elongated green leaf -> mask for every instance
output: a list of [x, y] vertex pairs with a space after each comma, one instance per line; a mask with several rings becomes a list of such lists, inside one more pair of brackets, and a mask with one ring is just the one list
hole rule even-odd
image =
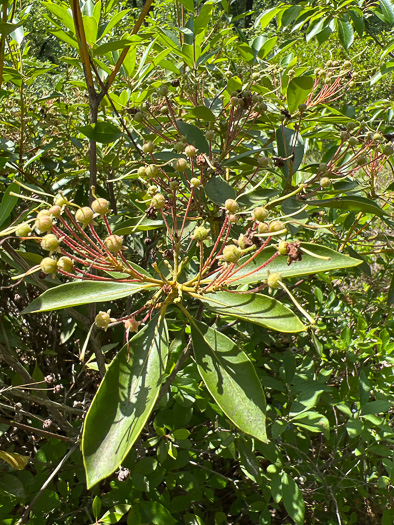
[[205, 192], [208, 198], [213, 202], [219, 205], [223, 205], [227, 199], [236, 199], [236, 190], [220, 176], [216, 176], [209, 180], [205, 187]]
[[217, 119], [216, 118], [212, 111], [207, 107], [202, 105], [195, 107], [191, 109], [189, 113], [190, 113], [196, 117], [203, 120], [213, 122]]
[[392, 2], [389, 0], [379, 0], [380, 7], [384, 17], [384, 21], [389, 24], [392, 25], [394, 24], [394, 10]]
[[88, 412], [85, 422], [82, 443], [82, 450], [87, 479], [88, 489], [114, 472], [125, 458], [142, 430], [153, 408], [158, 395], [165, 371], [168, 354], [168, 335], [165, 319], [159, 314], [131, 339], [128, 353], [127, 345], [121, 350], [110, 365]]
[[151, 286], [150, 284], [128, 283], [117, 283], [101, 281], [78, 281], [61, 285], [46, 291], [39, 297], [32, 302], [22, 313], [23, 314], [56, 310], [86, 304], [98, 302], [105, 302], [125, 297], [143, 291]]
[[281, 8], [277, 7], [276, 7], [265, 10], [256, 18], [255, 25], [254, 23], [255, 27], [261, 26], [261, 29], [264, 29], [271, 21], [276, 15], [277, 13], [281, 11]]
[[8, 219], [19, 198], [9, 194], [12, 192], [18, 193], [20, 188], [16, 183], [11, 183], [8, 187], [3, 196], [0, 206], [0, 226]]
[[305, 509], [305, 505], [304, 500], [302, 494], [294, 480], [286, 473], [283, 473], [281, 477], [283, 496], [283, 501], [285, 508], [289, 515], [294, 521], [296, 525], [304, 525]]
[[73, 18], [65, 7], [61, 5], [50, 2], [43, 2], [43, 5], [63, 23], [65, 27], [71, 31], [75, 34], [75, 30]]
[[24, 22], [12, 23], [4, 22], [0, 22], [0, 34], [6, 36], [10, 34], [23, 25]]
[[94, 56], [96, 56], [105, 55], [106, 53], [114, 51], [118, 49], [122, 49], [128, 46], [130, 46], [131, 42], [130, 40], [126, 39], [122, 39], [103, 44], [94, 49], [93, 52]]
[[382, 217], [388, 213], [372, 200], [368, 199], [364, 197], [354, 196], [350, 196], [348, 197], [339, 197], [331, 199], [322, 200], [316, 201], [306, 201], [310, 206], [325, 207], [339, 209], [344, 210], [355, 211], [373, 214]]
[[122, 135], [121, 131], [114, 125], [108, 122], [98, 122], [95, 124], [91, 124], [76, 128], [91, 140], [104, 144], [107, 144], [113, 142]]
[[106, 25], [101, 27], [99, 31], [99, 36], [98, 40], [99, 40], [105, 36], [106, 34], [110, 32], [113, 27], [117, 25], [120, 20], [131, 10], [129, 9], [125, 9], [115, 14], [110, 21]]
[[226, 336], [202, 323], [196, 321], [192, 323], [192, 336], [194, 353], [199, 372], [210, 393], [220, 407], [233, 423], [243, 431], [262, 441], [267, 442], [265, 423], [265, 398], [261, 383], [251, 362], [245, 353], [240, 349], [238, 345]]
[[[295, 277], [343, 268], [347, 268], [359, 265], [362, 261], [347, 256], [325, 247], [311, 243], [302, 243], [301, 247], [305, 247], [306, 249], [320, 257], [328, 258], [328, 260], [314, 257], [303, 252], [301, 261], [294, 262], [290, 265], [287, 264], [287, 257], [283, 256], [279, 256], [272, 261], [265, 267], [250, 275], [246, 275], [260, 267], [265, 263], [276, 253], [276, 249], [272, 247], [265, 249], [256, 258], [234, 275], [234, 279], [240, 276], [240, 280], [234, 281], [234, 285], [260, 282], [266, 279], [269, 271], [280, 273], [283, 278], [290, 277]], [[241, 265], [246, 258], [240, 261]]]
[[304, 157], [304, 144], [302, 138], [299, 133], [292, 129], [282, 126], [277, 129], [276, 134], [278, 153], [280, 157], [288, 159], [284, 161], [284, 166], [281, 168], [286, 177], [290, 178], [298, 169]]
[[241, 319], [255, 324], [286, 333], [299, 332], [305, 330], [305, 326], [292, 311], [273, 298], [261, 294], [247, 293], [238, 294], [227, 292], [220, 292], [203, 295], [200, 299], [212, 310], [220, 314]]
[[339, 18], [338, 21], [338, 33], [339, 39], [343, 47], [347, 50], [351, 45], [354, 39], [354, 33], [352, 25], [349, 21], [343, 18]]
[[297, 109], [299, 105], [305, 102], [308, 96], [312, 90], [314, 85], [314, 81], [313, 77], [309, 76], [300, 76], [292, 79], [289, 84], [287, 90], [287, 102], [288, 108], [290, 113], [294, 113]]

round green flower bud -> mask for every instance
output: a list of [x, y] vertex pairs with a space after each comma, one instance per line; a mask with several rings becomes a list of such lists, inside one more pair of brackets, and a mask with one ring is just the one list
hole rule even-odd
[[173, 165], [174, 169], [179, 172], [184, 172], [188, 168], [188, 164], [187, 160], [183, 158], [179, 158], [179, 159], [174, 160]]
[[147, 141], [149, 142], [144, 143], [142, 147], [142, 149], [145, 154], [149, 154], [153, 153], [154, 149], [154, 146], [152, 141]]
[[386, 144], [383, 148], [383, 154], [387, 156], [391, 156], [392, 155], [394, 151], [393, 147], [389, 144]]
[[349, 135], [348, 131], [341, 131], [340, 136], [341, 140], [347, 140], [349, 136]]
[[178, 189], [179, 185], [178, 181], [174, 180], [173, 180], [169, 182], [169, 189], [172, 191], [174, 191]]
[[41, 232], [47, 232], [51, 230], [53, 225], [51, 215], [39, 214], [36, 219], [35, 222], [35, 228]]
[[138, 172], [137, 172], [139, 177], [143, 178], [147, 177], [146, 168], [147, 167], [142, 166], [138, 168]]
[[163, 115], [165, 115], [169, 113], [169, 110], [168, 105], [163, 105], [160, 109], [160, 113]]
[[117, 254], [121, 249], [123, 244], [123, 236], [120, 236], [113, 234], [109, 236], [104, 240], [104, 244], [106, 248], [109, 252]]
[[199, 226], [195, 228], [193, 235], [193, 239], [200, 242], [204, 240], [208, 237], [209, 233], [209, 230], [202, 226]]
[[165, 198], [163, 194], [159, 193], [152, 198], [151, 202], [151, 206], [156, 209], [158, 209], [160, 210], [164, 208], [165, 204]]
[[148, 179], [152, 179], [158, 176], [159, 174], [159, 170], [157, 166], [155, 165], [150, 165], [145, 168], [146, 175]]
[[138, 123], [142, 123], [144, 119], [144, 115], [141, 111], [137, 112], [134, 116], [134, 120]]
[[348, 69], [352, 67], [352, 62], [348, 60], [347, 60], [343, 63], [343, 67], [346, 69]]
[[55, 197], [54, 201], [54, 205], [62, 207], [66, 205], [67, 204], [67, 200], [61, 195], [59, 195]]
[[307, 107], [307, 104], [303, 103], [304, 104], [300, 104], [298, 105], [298, 109], [301, 113], [305, 111], [306, 111]]
[[55, 274], [57, 270], [57, 264], [56, 260], [51, 258], [52, 257], [46, 257], [41, 260], [40, 265], [41, 270], [46, 274]]
[[282, 222], [278, 220], [273, 220], [269, 225], [269, 231], [272, 233], [274, 233], [282, 230], [286, 227], [285, 226]]
[[55, 217], [59, 217], [61, 214], [61, 206], [55, 205], [48, 210], [51, 216]]
[[41, 241], [41, 248], [45, 250], [51, 252], [57, 251], [59, 247], [59, 239], [53, 234], [48, 234], [42, 238]]
[[79, 209], [77, 211], [75, 215], [76, 220], [85, 226], [92, 223], [94, 219], [94, 214], [93, 210], [89, 207], [86, 206]]
[[230, 102], [231, 106], [236, 107], [238, 107], [241, 103], [242, 102], [239, 97], [233, 96], [232, 96], [230, 100]]
[[321, 178], [320, 183], [321, 187], [329, 187], [331, 185], [331, 181], [330, 178], [326, 177], [322, 177], [324, 178]]
[[378, 133], [375, 133], [373, 136], [373, 140], [377, 142], [378, 142], [382, 141], [383, 137], [382, 134]]
[[152, 185], [148, 187], [147, 191], [148, 195], [152, 196], [152, 197], [156, 194], [158, 193], [158, 189], [157, 186]]
[[185, 143], [183, 142], [176, 142], [173, 147], [173, 148], [175, 152], [180, 153], [184, 151], [185, 147]]
[[210, 141], [214, 140], [215, 136], [215, 134], [213, 130], [207, 130], [205, 134], [206, 139]]
[[232, 214], [236, 213], [238, 210], [239, 206], [237, 202], [233, 199], [227, 199], [225, 202], [225, 207], [226, 211]]
[[101, 311], [96, 315], [95, 320], [95, 325], [99, 328], [103, 329], [106, 331], [108, 327], [111, 322], [110, 313], [110, 309], [106, 312]]
[[352, 147], [354, 147], [358, 145], [359, 143], [358, 139], [355, 137], [350, 137], [348, 141], [348, 144]]
[[264, 168], [268, 167], [269, 163], [270, 163], [270, 159], [267, 157], [262, 155], [257, 158], [257, 161], [260, 167]]
[[168, 95], [169, 89], [167, 85], [163, 85], [158, 88], [157, 92], [159, 96], [163, 96], [164, 97]]
[[267, 209], [263, 207], [256, 207], [252, 212], [252, 218], [256, 221], [260, 222], [264, 222], [267, 217], [269, 213]]
[[268, 223], [264, 222], [258, 224], [258, 231], [260, 234], [264, 234], [269, 232], [269, 227]]
[[25, 237], [29, 235], [30, 234], [32, 230], [29, 224], [25, 222], [19, 225], [16, 230], [15, 233], [18, 237]]
[[186, 156], [191, 158], [195, 156], [196, 156], [197, 152], [196, 148], [192, 145], [187, 145], [184, 151], [184, 152]]
[[279, 273], [275, 272], [272, 273], [269, 273], [267, 277], [267, 283], [270, 289], [271, 288], [272, 289], [277, 288], [281, 285], [277, 282], [281, 280], [281, 276]]
[[59, 269], [64, 271], [68, 273], [73, 273], [74, 269], [74, 264], [71, 258], [66, 256], [61, 256], [57, 262], [57, 265]]
[[264, 102], [260, 102], [258, 106], [258, 108], [257, 108], [260, 113], [264, 113], [267, 109], [267, 104]]
[[368, 161], [368, 160], [365, 156], [361, 156], [356, 159], [356, 164], [359, 166], [365, 165]]
[[246, 244], [245, 243], [245, 236], [244, 234], [240, 234], [237, 241], [239, 248], [241, 248], [243, 250], [247, 248]]
[[285, 241], [280, 241], [280, 242], [278, 246], [278, 251], [280, 255], [288, 255], [289, 245], [289, 243]]
[[346, 127], [349, 132], [350, 131], [356, 128], [357, 126], [357, 124], [355, 122], [351, 121], [346, 124]]
[[92, 202], [91, 206], [94, 212], [98, 214], [102, 217], [108, 213], [109, 211], [109, 203], [106, 199], [102, 198], [98, 198]]
[[328, 167], [327, 163], [320, 163], [319, 166], [319, 172], [323, 173], [327, 173], [328, 171]]
[[253, 72], [251, 77], [253, 81], [259, 80], [260, 77], [260, 73], [256, 72]]
[[201, 183], [200, 179], [198, 178], [191, 178], [189, 182], [191, 187], [196, 188], [200, 187]]
[[233, 245], [228, 245], [224, 247], [223, 252], [223, 260], [228, 263], [237, 263], [242, 253], [240, 249], [237, 246]]

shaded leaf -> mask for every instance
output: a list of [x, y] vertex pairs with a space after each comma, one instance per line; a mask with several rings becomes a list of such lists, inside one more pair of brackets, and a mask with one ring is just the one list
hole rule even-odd
[[209, 154], [209, 145], [202, 130], [195, 126], [191, 124], [186, 123], [178, 119], [177, 123], [179, 128], [181, 132], [185, 137], [188, 143], [195, 146], [200, 153]]
[[294, 481], [287, 473], [283, 473], [281, 477], [282, 488], [283, 496], [283, 501], [285, 508], [289, 515], [294, 521], [296, 525], [304, 525], [305, 509], [305, 505], [304, 500], [302, 494], [297, 485]]
[[338, 197], [331, 199], [327, 199], [321, 200], [305, 201], [309, 206], [324, 207], [333, 208], [343, 210], [356, 211], [360, 212], [369, 213], [382, 217], [384, 215], [388, 215], [388, 213], [379, 206], [372, 200], [368, 199], [364, 197], [354, 196], [347, 197]]
[[233, 341], [223, 334], [201, 322], [194, 321], [191, 325], [194, 354], [199, 372], [210, 393], [220, 407], [233, 423], [243, 431], [264, 442], [267, 441], [265, 422], [265, 398], [261, 383], [251, 362], [245, 353]]
[[108, 122], [98, 122], [95, 124], [90, 124], [76, 128], [83, 134], [91, 140], [97, 142], [104, 144], [108, 144], [114, 141], [122, 135], [121, 131], [114, 125]]
[[130, 340], [130, 353], [126, 344], [111, 363], [87, 414], [85, 422], [82, 443], [82, 449], [88, 488], [113, 473], [123, 461], [143, 428], [153, 408], [158, 395], [164, 374], [168, 355], [168, 335], [165, 319], [159, 314]]
[[0, 226], [10, 217], [12, 211], [16, 205], [17, 201], [18, 201], [18, 197], [11, 195], [11, 192], [18, 193], [20, 188], [17, 183], [11, 183], [8, 187], [3, 196], [0, 206]]
[[216, 176], [209, 180], [204, 189], [207, 196], [212, 202], [221, 206], [223, 205], [227, 199], [236, 199], [236, 190], [220, 176]]
[[280, 125], [276, 132], [276, 136], [278, 151], [278, 155], [283, 158], [294, 157], [284, 161], [284, 166], [281, 168], [285, 175], [289, 178], [297, 171], [304, 157], [304, 144], [302, 138], [299, 133], [292, 129]]

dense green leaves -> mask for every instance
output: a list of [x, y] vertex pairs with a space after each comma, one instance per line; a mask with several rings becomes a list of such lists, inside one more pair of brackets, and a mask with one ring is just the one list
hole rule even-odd
[[286, 177], [290, 178], [298, 169], [303, 161], [304, 153], [304, 142], [299, 132], [284, 126], [280, 126], [276, 131], [276, 137], [278, 148], [278, 154], [283, 160], [283, 167], [281, 161], [281, 167]]
[[56, 310], [86, 304], [97, 302], [108, 302], [117, 299], [129, 296], [147, 289], [152, 285], [142, 284], [96, 281], [78, 281], [64, 284], [48, 290], [35, 300], [22, 312], [23, 314]]
[[191, 324], [194, 353], [199, 372], [212, 396], [226, 415], [242, 430], [262, 441], [267, 441], [265, 425], [265, 399], [261, 383], [252, 364], [246, 354], [228, 337], [200, 322], [195, 321]]
[[150, 414], [157, 398], [165, 371], [168, 354], [168, 334], [165, 319], [159, 314], [131, 339], [129, 347], [125, 345], [110, 365], [90, 408], [85, 421], [82, 448], [87, 477], [88, 486], [91, 487], [114, 472], [122, 462], [138, 437]]
[[284, 473], [281, 480], [282, 484], [283, 496], [283, 502], [287, 511], [289, 515], [294, 521], [296, 525], [303, 525], [305, 516], [305, 505], [303, 497], [297, 485], [293, 479], [286, 473]]
[[227, 199], [236, 199], [236, 193], [235, 189], [220, 176], [216, 176], [211, 179], [208, 182], [205, 187], [205, 192], [207, 196], [210, 200], [216, 204], [223, 206]]
[[114, 141], [121, 136], [121, 131], [114, 125], [108, 122], [98, 122], [95, 124], [91, 124], [84, 126], [79, 127], [78, 130], [91, 140], [103, 144], [108, 144]]

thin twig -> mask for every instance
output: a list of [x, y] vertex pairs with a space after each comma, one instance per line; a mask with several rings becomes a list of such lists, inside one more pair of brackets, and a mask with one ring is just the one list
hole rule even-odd
[[27, 522], [29, 515], [31, 511], [34, 507], [37, 501], [47, 487], [74, 451], [78, 448], [79, 444], [74, 444], [73, 446], [66, 454], [41, 487], [29, 505], [26, 509], [21, 517], [18, 521], [16, 525], [20, 525]]

